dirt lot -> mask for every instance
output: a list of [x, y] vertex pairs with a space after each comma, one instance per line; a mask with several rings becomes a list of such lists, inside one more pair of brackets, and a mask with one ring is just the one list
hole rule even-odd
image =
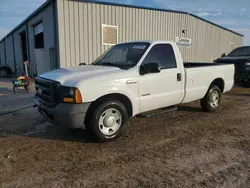
[[198, 102], [183, 106], [177, 111], [147, 119], [131, 119], [128, 137], [121, 138], [113, 142], [102, 144], [93, 143], [85, 131], [78, 130], [68, 133], [43, 121], [38, 114], [32, 107], [32, 95], [21, 92], [15, 96], [7, 89], [2, 87], [5, 83], [0, 81], [0, 121], [0, 187], [23, 187], [27, 188], [42, 187], [163, 187], [245, 187], [250, 187], [250, 89], [244, 89], [236, 88], [224, 96], [221, 108], [215, 113], [211, 114], [201, 112]]

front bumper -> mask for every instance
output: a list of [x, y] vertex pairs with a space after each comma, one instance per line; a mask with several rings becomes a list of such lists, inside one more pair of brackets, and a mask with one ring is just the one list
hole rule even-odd
[[84, 122], [87, 111], [91, 103], [75, 104], [61, 103], [54, 107], [49, 107], [38, 102], [40, 101], [36, 100], [36, 104], [38, 107], [39, 112], [43, 115], [46, 115], [51, 123], [57, 125], [67, 128], [75, 129], [84, 127]]

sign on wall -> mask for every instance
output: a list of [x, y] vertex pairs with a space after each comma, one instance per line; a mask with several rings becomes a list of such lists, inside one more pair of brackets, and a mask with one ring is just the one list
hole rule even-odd
[[191, 46], [192, 42], [193, 41], [189, 38], [176, 37], [176, 44], [179, 46]]

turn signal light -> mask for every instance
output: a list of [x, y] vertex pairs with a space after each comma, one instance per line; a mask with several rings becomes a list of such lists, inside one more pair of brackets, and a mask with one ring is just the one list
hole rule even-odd
[[63, 101], [66, 103], [74, 103], [74, 99], [72, 98], [63, 98]]
[[82, 97], [80, 92], [79, 89], [76, 88], [75, 93], [75, 103], [79, 104], [82, 103]]

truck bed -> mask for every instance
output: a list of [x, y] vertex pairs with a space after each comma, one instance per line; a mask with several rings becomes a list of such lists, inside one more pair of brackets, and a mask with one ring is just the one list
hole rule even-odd
[[204, 97], [208, 89], [212, 82], [216, 79], [221, 79], [224, 83], [223, 93], [228, 91], [232, 88], [234, 81], [234, 65], [225, 64], [205, 63], [189, 63], [185, 64], [184, 62], [184, 64], [186, 75], [186, 94], [183, 103], [187, 103]]

